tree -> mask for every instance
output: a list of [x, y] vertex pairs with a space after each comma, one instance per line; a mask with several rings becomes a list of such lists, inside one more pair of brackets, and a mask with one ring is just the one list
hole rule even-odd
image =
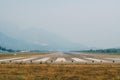
[[10, 52], [15, 52], [15, 51], [11, 49], [7, 49], [1, 46], [0, 45], [0, 50]]

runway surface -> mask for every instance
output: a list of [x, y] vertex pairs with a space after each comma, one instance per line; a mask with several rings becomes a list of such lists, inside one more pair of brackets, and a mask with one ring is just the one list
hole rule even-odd
[[45, 62], [50, 63], [120, 63], [120, 56], [118, 55], [101, 54], [97, 54], [81, 53], [69, 53], [55, 52], [57, 53], [53, 53], [45, 55], [44, 54], [42, 55], [29, 56], [25, 57], [27, 56], [22, 57], [18, 57], [4, 58], [0, 58], [0, 63], [4, 62], [9, 63], [17, 63], [21, 62], [26, 63], [47, 63]]

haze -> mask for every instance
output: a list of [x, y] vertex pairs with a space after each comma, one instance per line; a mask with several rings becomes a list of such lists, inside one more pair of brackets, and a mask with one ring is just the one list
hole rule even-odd
[[15, 25], [17, 27], [8, 26], [0, 27], [0, 31], [10, 35], [13, 36], [17, 33], [17, 30], [23, 31], [24, 29], [33, 28], [37, 28], [44, 29], [55, 34], [62, 36], [67, 39], [73, 42], [82, 44], [90, 47], [105, 48], [120, 47], [120, 35], [119, 37], [120, 31], [120, 0], [0, 0], [0, 23]]

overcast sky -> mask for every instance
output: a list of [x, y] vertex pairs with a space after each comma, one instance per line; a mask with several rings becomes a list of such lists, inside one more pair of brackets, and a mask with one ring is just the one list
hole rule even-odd
[[87, 46], [102, 48], [118, 47], [119, 46], [120, 48], [120, 0], [0, 0], [0, 20], [1, 24], [3, 22], [13, 24], [18, 26], [13, 30], [20, 28], [21, 29], [26, 29], [31, 27], [35, 27], [47, 30], [51, 32], [62, 36], [73, 42], [80, 43]]

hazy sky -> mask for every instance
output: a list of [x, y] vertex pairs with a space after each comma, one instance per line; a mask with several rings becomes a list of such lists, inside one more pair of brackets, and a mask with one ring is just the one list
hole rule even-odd
[[0, 0], [0, 21], [1, 23], [4, 22], [13, 24], [18, 26], [14, 29], [14, 30], [18, 28], [25, 29], [32, 27], [38, 27], [49, 31], [62, 36], [73, 42], [80, 43], [84, 45], [89, 46], [101, 48], [105, 48], [116, 47], [120, 46], [120, 0]]

